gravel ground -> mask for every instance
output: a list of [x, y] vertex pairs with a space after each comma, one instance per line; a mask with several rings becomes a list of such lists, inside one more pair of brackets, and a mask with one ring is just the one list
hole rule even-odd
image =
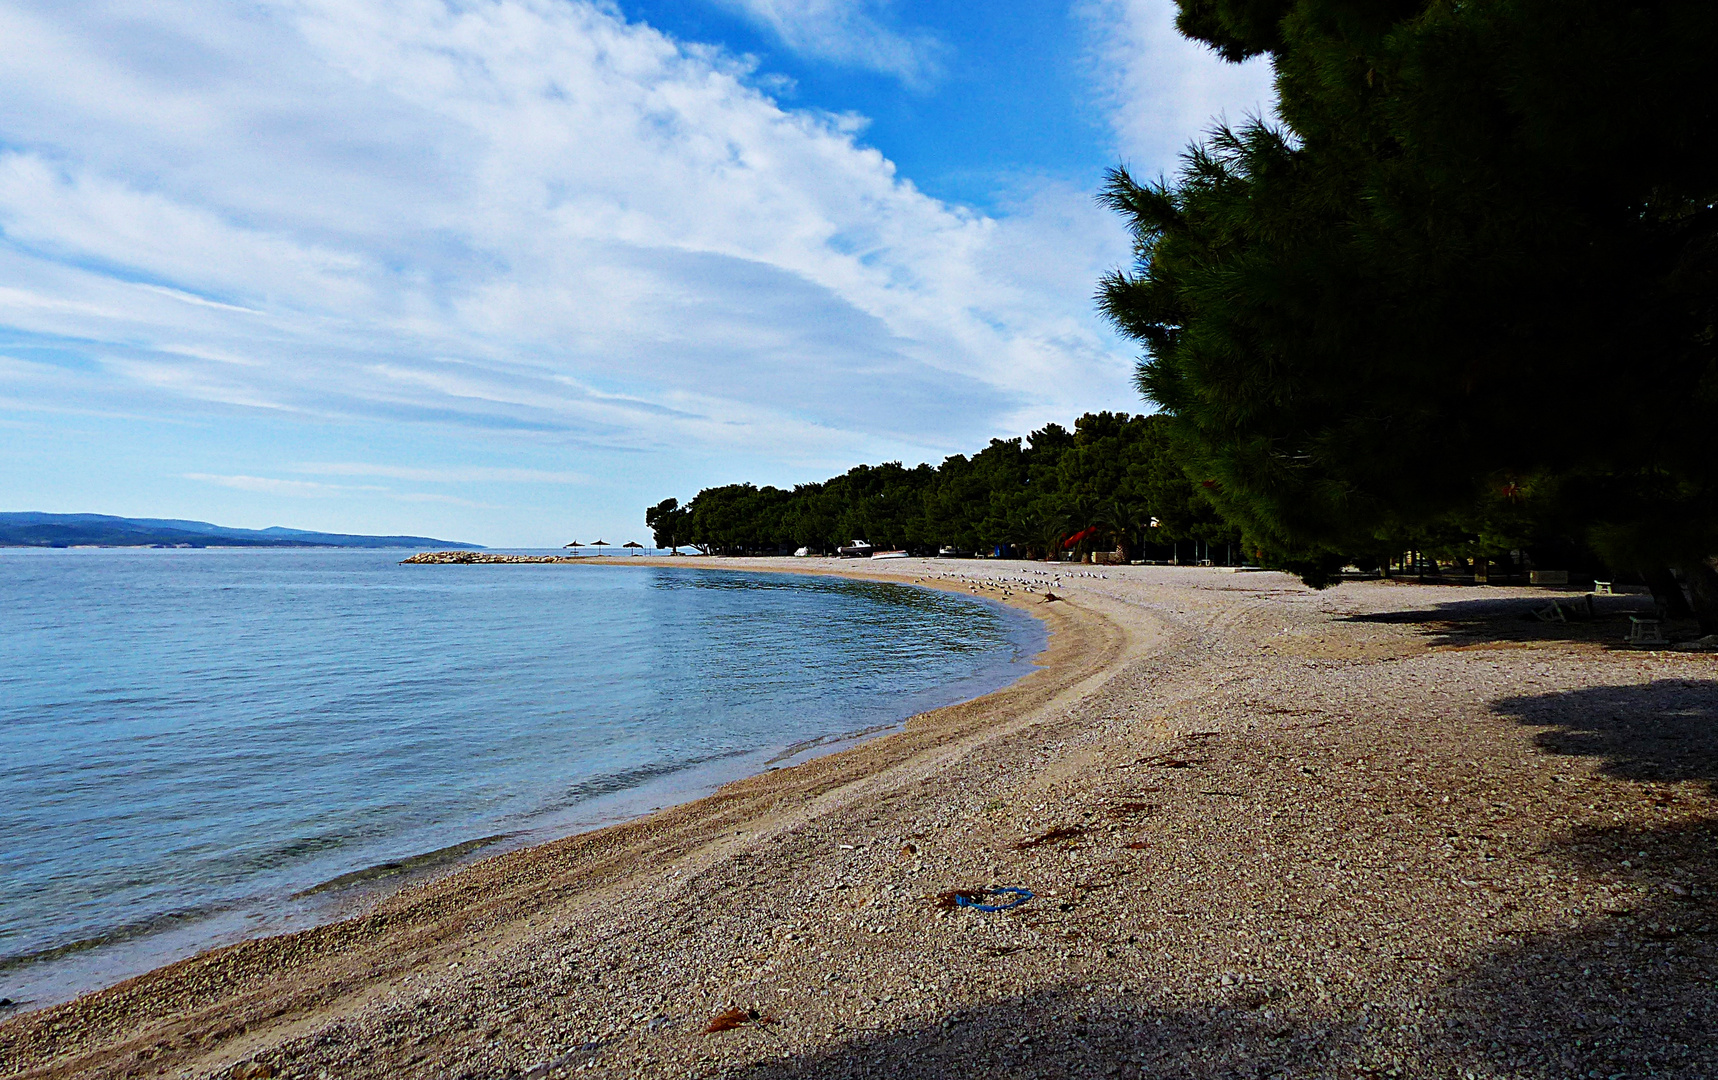
[[[1182, 568], [1071, 568], [901, 560], [861, 572], [1007, 597], [1051, 622], [1051, 648], [1040, 671], [997, 695], [916, 718], [901, 734], [727, 787], [713, 797], [629, 824], [494, 858], [403, 892], [347, 923], [223, 949], [0, 1027], [0, 1071], [33, 1076], [890, 1077], [1718, 1077], [1718, 658], [1617, 647], [1640, 597], [1602, 597], [1594, 620], [1545, 624], [1524, 619], [1545, 591], [1366, 582], [1314, 594], [1282, 575]], [[945, 906], [939, 896], [1006, 886], [1031, 889], [1032, 900], [1003, 913]]]

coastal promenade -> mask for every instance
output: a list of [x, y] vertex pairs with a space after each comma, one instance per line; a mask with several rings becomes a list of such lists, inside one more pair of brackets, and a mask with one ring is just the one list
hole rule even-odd
[[[1051, 642], [1037, 671], [993, 695], [915, 717], [899, 733], [728, 785], [710, 797], [620, 825], [505, 854], [403, 889], [346, 922], [215, 950], [84, 998], [0, 1023], [0, 1074], [33, 1077], [925, 1077], [1712, 1077], [1718, 1066], [1718, 657], [1620, 648], [1635, 596], [1600, 597], [1593, 621], [1543, 623], [1526, 618], [1544, 591], [1361, 581], [1316, 594], [1285, 575], [1174, 567], [1085, 567], [912, 559], [871, 562], [606, 558], [603, 566], [649, 563], [847, 574], [978, 593], [1024, 607], [1048, 622]], [[954, 904], [954, 892], [1002, 903], [991, 887], [1030, 889], [1030, 901], [999, 913]]]

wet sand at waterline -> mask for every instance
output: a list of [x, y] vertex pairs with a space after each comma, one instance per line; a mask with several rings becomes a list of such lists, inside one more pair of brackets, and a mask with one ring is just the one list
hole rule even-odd
[[[1614, 647], [1644, 597], [1601, 598], [1594, 622], [1526, 622], [1544, 591], [1366, 582], [1314, 594], [1284, 575], [1184, 568], [1059, 568], [1058, 603], [1021, 590], [1045, 580], [1035, 564], [901, 560], [833, 570], [982, 592], [1030, 607], [1052, 630], [1040, 670], [990, 696], [915, 717], [900, 733], [726, 786], [713, 796], [628, 823], [492, 858], [391, 896], [357, 919], [221, 949], [0, 1026], [0, 1072], [30, 1076], [1175, 1076], [1718, 1076], [1718, 796], [1718, 659], [1696, 654], [1633, 652]], [[1030, 888], [1034, 899], [1004, 913], [943, 906], [940, 895], [999, 886]], [[806, 571], [807, 560], [720, 560], [722, 567]]]

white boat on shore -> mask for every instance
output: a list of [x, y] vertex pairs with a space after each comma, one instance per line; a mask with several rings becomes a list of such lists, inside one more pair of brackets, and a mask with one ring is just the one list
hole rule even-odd
[[909, 557], [909, 553], [904, 550], [891, 550], [889, 551], [873, 552], [870, 556], [871, 560], [892, 559], [901, 559]]

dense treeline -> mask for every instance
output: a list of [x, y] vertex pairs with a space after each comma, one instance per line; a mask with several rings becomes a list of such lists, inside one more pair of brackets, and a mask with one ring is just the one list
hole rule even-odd
[[1173, 179], [1144, 184], [1118, 169], [1106, 194], [1134, 233], [1137, 266], [1102, 283], [1100, 304], [1117, 326], [1146, 346], [1138, 385], [1163, 410], [1179, 458], [1257, 550], [1320, 585], [1360, 554], [1414, 547], [1477, 555], [1539, 542], [1644, 578], [1670, 614], [1687, 611], [1679, 576], [1707, 633], [1718, 630], [1718, 157], [1718, 5], [1709, 0], [1179, 0], [1179, 29], [1233, 61], [1268, 56], [1276, 77], [1275, 119], [1215, 130]]
[[1023, 439], [995, 440], [977, 454], [949, 456], [940, 466], [862, 465], [826, 481], [783, 489], [740, 484], [704, 489], [686, 506], [671, 498], [646, 511], [658, 547], [689, 545], [713, 554], [775, 553], [804, 547], [824, 553], [859, 539], [879, 548], [932, 553], [948, 547], [960, 552], [1043, 557], [1056, 551], [1121, 551], [1129, 558], [1193, 557], [1195, 544], [1209, 544], [1215, 556], [1227, 556], [1239, 535], [1218, 517], [1202, 489], [1177, 464], [1170, 450], [1164, 418], [1103, 412], [1079, 417], [1071, 431], [1053, 423]]

